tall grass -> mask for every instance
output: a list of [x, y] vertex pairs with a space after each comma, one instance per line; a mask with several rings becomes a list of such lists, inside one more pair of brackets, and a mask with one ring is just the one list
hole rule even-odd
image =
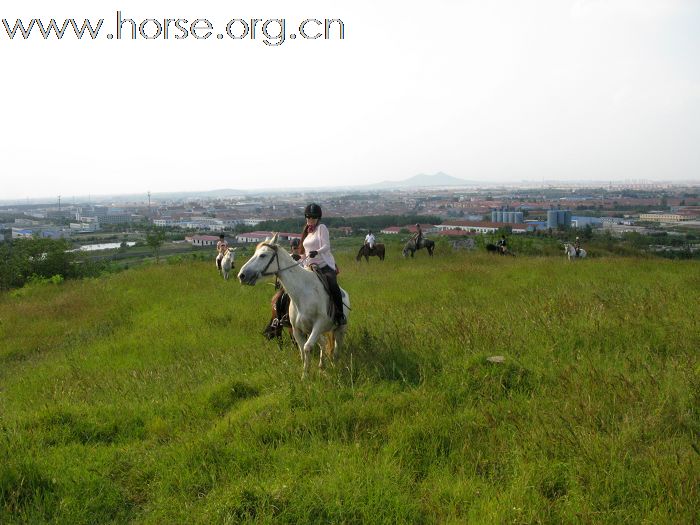
[[[449, 250], [442, 244], [432, 260], [420, 251], [414, 260], [403, 260], [393, 245], [386, 261], [354, 262], [354, 250], [340, 253], [340, 283], [353, 297], [347, 348], [333, 369], [316, 370], [302, 383], [299, 353], [288, 340], [282, 350], [259, 335], [269, 317], [270, 283], [247, 287], [220, 278], [211, 261], [155, 265], [91, 280], [30, 286], [0, 299], [0, 523], [82, 523], [693, 523], [698, 521], [700, 465], [699, 263], [601, 257], [568, 265], [562, 258], [504, 258]], [[486, 360], [493, 354], [505, 357], [501, 364]]]

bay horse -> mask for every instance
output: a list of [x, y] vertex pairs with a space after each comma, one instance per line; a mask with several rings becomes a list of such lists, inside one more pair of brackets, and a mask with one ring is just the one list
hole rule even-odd
[[[289, 317], [294, 338], [298, 345], [303, 363], [302, 380], [307, 376], [312, 350], [316, 344], [324, 343], [329, 354], [332, 347], [331, 359], [335, 360], [339, 356], [348, 325], [335, 325], [332, 310], [333, 301], [317, 274], [310, 269], [303, 268], [277, 243], [278, 233], [258, 244], [252, 257], [244, 264], [239, 272], [238, 277], [241, 284], [254, 285], [260, 277], [276, 275], [290, 298]], [[341, 288], [346, 319], [349, 314], [350, 301], [347, 292]], [[319, 367], [323, 367], [323, 347], [320, 353]]]
[[574, 246], [569, 243], [564, 243], [564, 251], [569, 261], [573, 259], [580, 258], [584, 258], [587, 256], [587, 252], [581, 247], [577, 256], [576, 251]]
[[416, 247], [416, 243], [414, 239], [410, 239], [405, 245], [402, 252], [403, 257], [407, 257], [410, 253], [410, 257], [414, 257], [414, 253], [421, 248], [425, 248], [428, 252], [429, 256], [433, 256], [435, 246], [435, 242], [429, 239], [422, 239], [420, 246]]
[[370, 256], [376, 256], [383, 261], [385, 257], [385, 245], [382, 243], [375, 243], [374, 247], [371, 250], [368, 244], [364, 244], [360, 249], [355, 259], [359, 262], [364, 255], [366, 261], [368, 262]]

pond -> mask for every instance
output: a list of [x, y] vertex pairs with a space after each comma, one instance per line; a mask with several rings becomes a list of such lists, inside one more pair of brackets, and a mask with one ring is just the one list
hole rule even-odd
[[[73, 252], [78, 251], [93, 251], [113, 249], [118, 249], [122, 243], [116, 242], [111, 243], [107, 243], [95, 244], [84, 245], [78, 248], [71, 250], [69, 250]], [[135, 245], [135, 242], [126, 242], [127, 246], [131, 247]]]

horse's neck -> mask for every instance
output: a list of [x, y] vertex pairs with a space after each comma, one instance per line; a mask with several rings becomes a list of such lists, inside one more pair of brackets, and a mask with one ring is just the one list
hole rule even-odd
[[[304, 269], [296, 265], [279, 273], [278, 277], [285, 290], [293, 302], [298, 305], [304, 303], [300, 299], [305, 295], [316, 290], [320, 283], [318, 277], [312, 272]], [[295, 262], [290, 257], [288, 261], [279, 260], [284, 268]]]

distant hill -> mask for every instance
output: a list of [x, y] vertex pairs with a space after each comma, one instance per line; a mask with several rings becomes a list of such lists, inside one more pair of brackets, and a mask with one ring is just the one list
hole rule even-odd
[[378, 189], [401, 188], [432, 187], [453, 186], [476, 186], [480, 183], [454, 177], [443, 172], [439, 172], [432, 175], [422, 174], [416, 175], [407, 179], [396, 181], [383, 181], [379, 183], [368, 185], [365, 187]]

